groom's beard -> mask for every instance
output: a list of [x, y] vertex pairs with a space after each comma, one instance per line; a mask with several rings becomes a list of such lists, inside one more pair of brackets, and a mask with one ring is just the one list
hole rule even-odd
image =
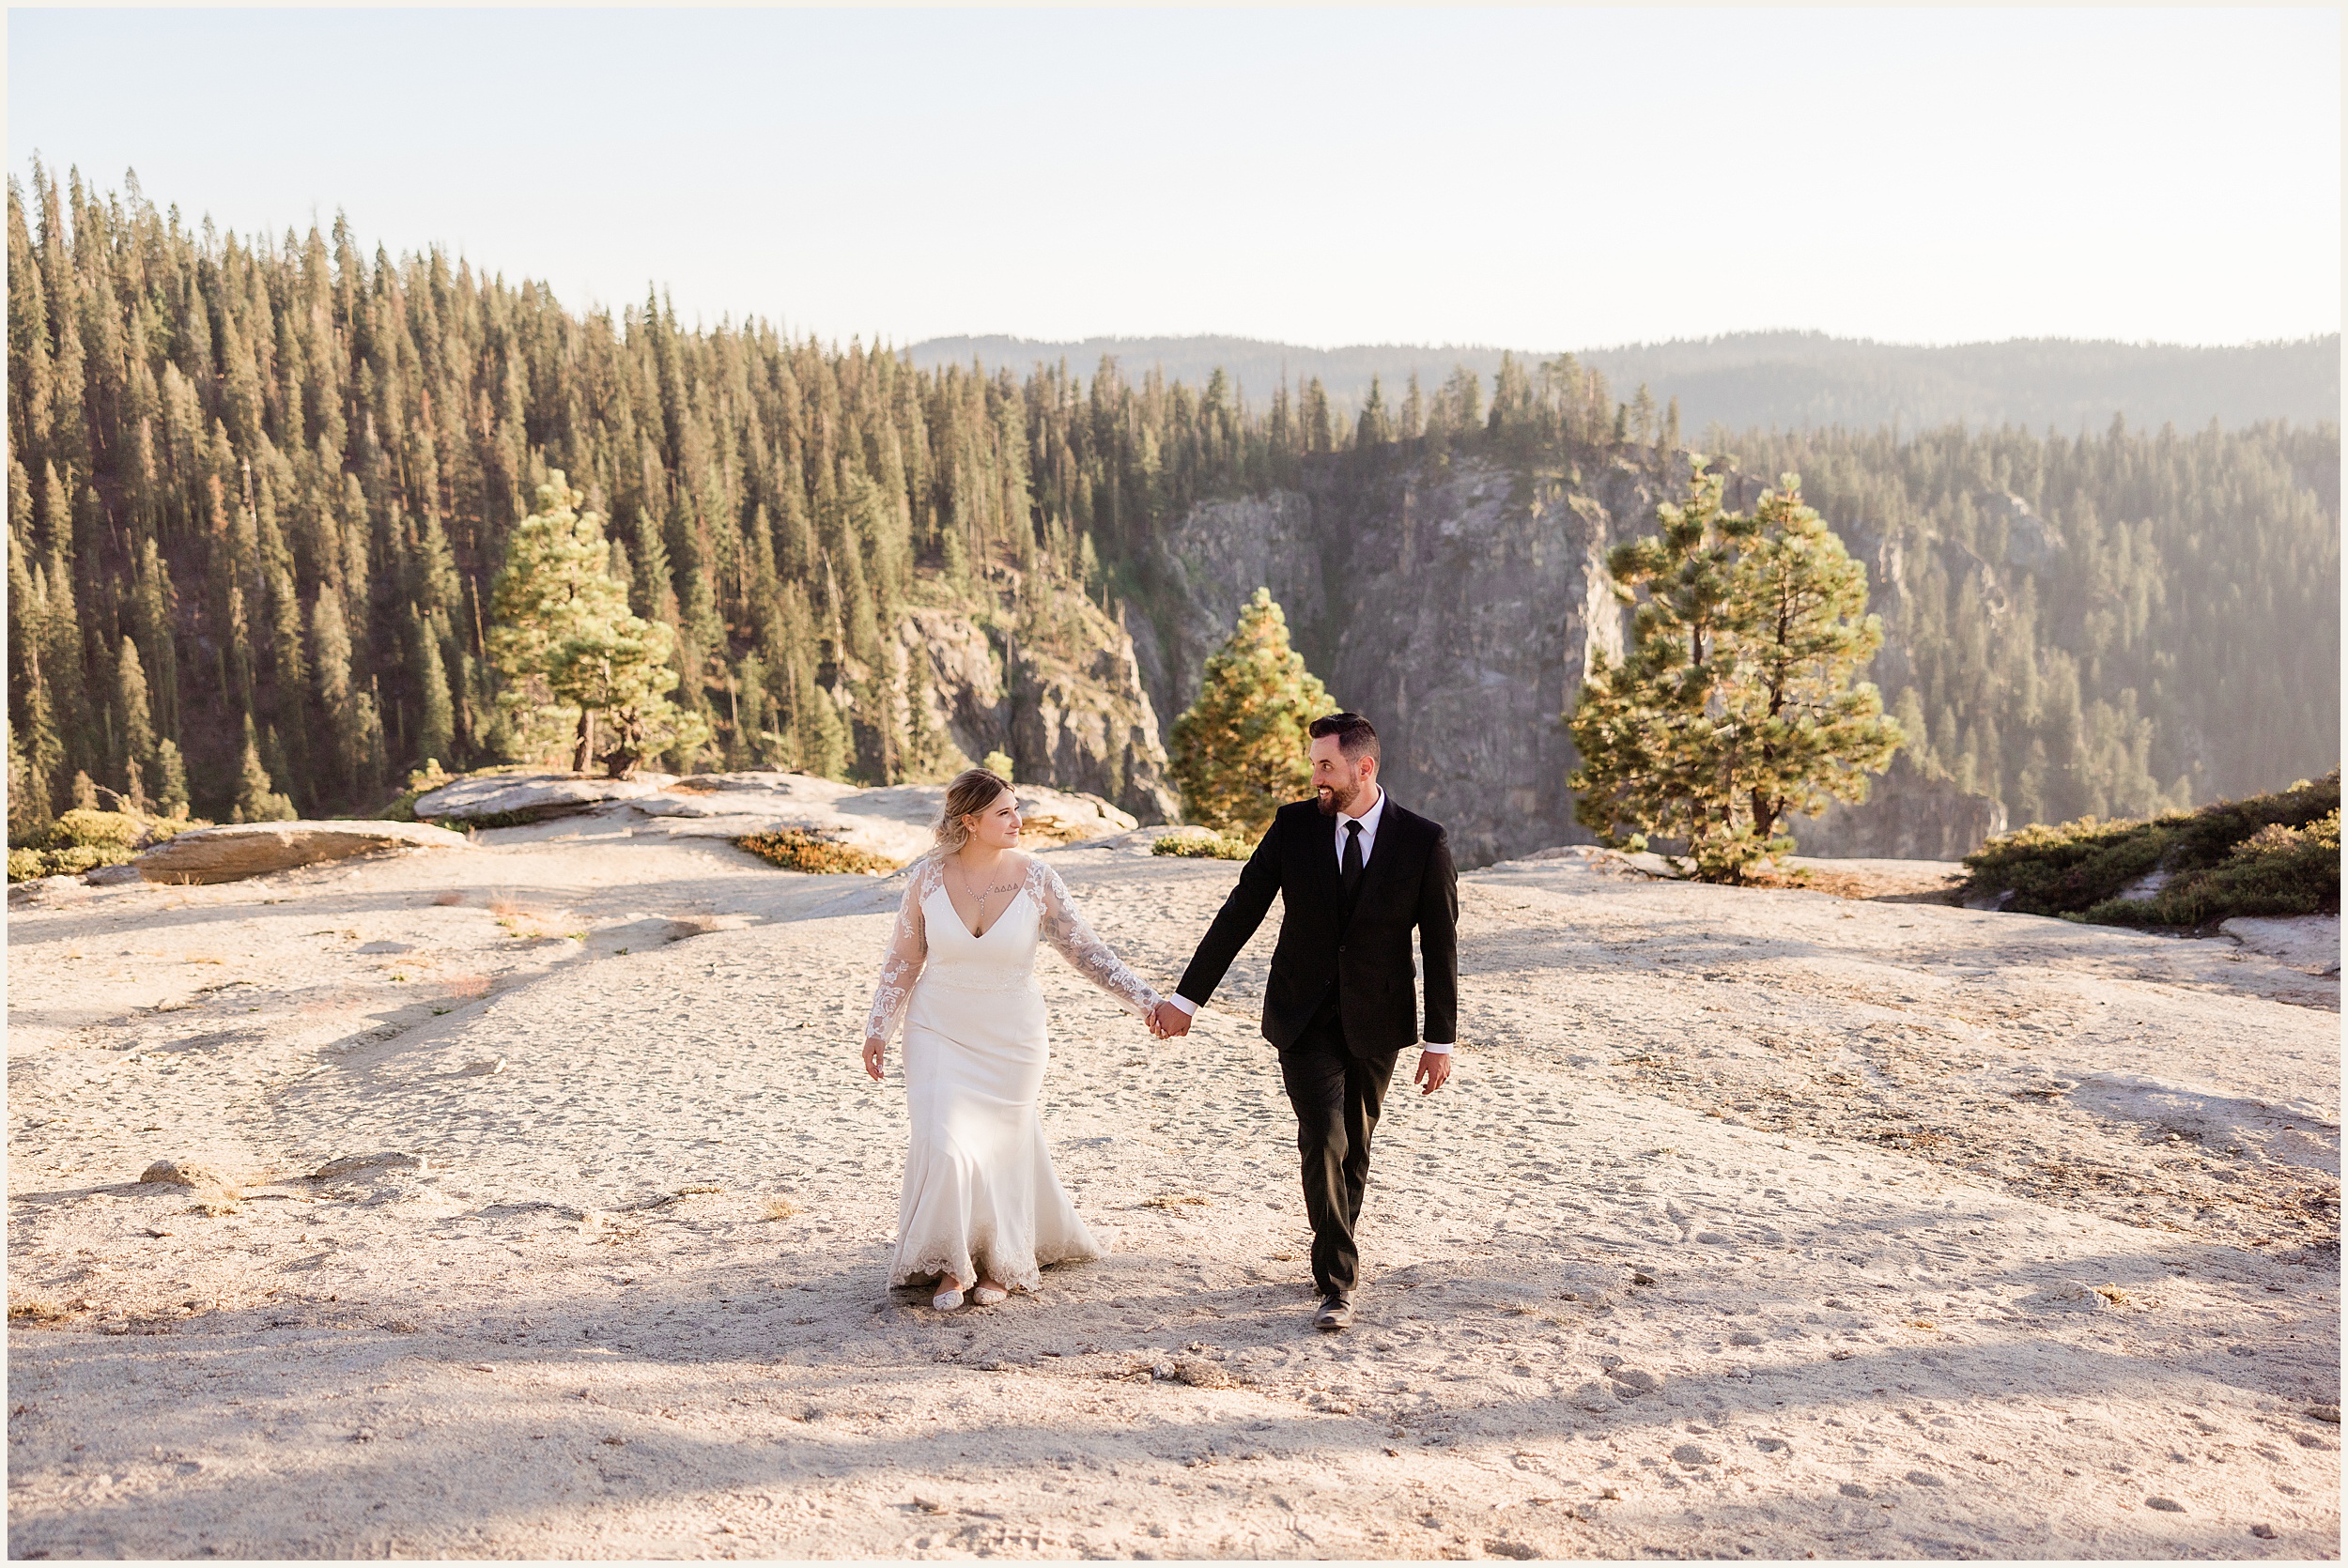
[[1334, 786], [1320, 787], [1317, 792], [1318, 808], [1324, 816], [1331, 817], [1351, 813], [1367, 786], [1358, 780], [1341, 792]]

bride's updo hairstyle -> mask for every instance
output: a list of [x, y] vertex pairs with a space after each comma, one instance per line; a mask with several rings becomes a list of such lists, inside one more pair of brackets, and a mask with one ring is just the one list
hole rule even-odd
[[939, 817], [935, 825], [935, 840], [930, 855], [940, 858], [959, 851], [972, 837], [964, 818], [985, 811], [1012, 786], [997, 775], [982, 767], [970, 768], [956, 776], [949, 784]]

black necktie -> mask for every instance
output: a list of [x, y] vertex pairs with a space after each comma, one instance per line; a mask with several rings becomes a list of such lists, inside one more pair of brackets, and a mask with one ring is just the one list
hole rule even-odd
[[1339, 884], [1341, 896], [1349, 907], [1356, 896], [1363, 873], [1364, 864], [1361, 844], [1362, 825], [1358, 820], [1349, 820], [1345, 825], [1348, 838], [1341, 861]]

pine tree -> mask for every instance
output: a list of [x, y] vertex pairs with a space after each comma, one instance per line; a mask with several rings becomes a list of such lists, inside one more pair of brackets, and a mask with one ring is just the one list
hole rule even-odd
[[1756, 861], [1791, 852], [1794, 841], [1780, 831], [1788, 816], [1813, 814], [1831, 800], [1863, 799], [1868, 773], [1882, 771], [1903, 738], [1873, 685], [1852, 683], [1881, 643], [1881, 622], [1866, 613], [1866, 574], [1800, 496], [1799, 480], [1788, 474], [1750, 517], [1722, 510], [1722, 481], [1697, 461], [1685, 502], [1660, 507], [1658, 534], [1617, 546], [1608, 560], [1620, 592], [1647, 589], [1634, 617], [1633, 644], [1621, 664], [1596, 656], [1568, 726], [1583, 761], [1568, 782], [1578, 792], [1577, 817], [1608, 842], [1644, 847], [1649, 838], [1677, 840], [1702, 880], [1739, 882]]
[[1368, 392], [1357, 423], [1355, 445], [1359, 450], [1386, 443], [1393, 438], [1393, 430], [1378, 377], [1373, 374]]
[[155, 766], [155, 737], [148, 687], [135, 641], [126, 635], [119, 646], [117, 661], [116, 700], [124, 720], [123, 746], [126, 771], [135, 767], [143, 774], [151, 773]]
[[239, 762], [239, 776], [231, 812], [231, 822], [241, 823], [296, 820], [297, 813], [288, 796], [274, 791], [273, 782], [263, 762], [253, 720], [249, 715], [244, 718], [242, 748]]
[[572, 771], [585, 772], [596, 754], [593, 711], [561, 695], [551, 681], [561, 649], [573, 641], [592, 638], [627, 613], [625, 589], [610, 579], [600, 515], [580, 512], [585, 493], [570, 488], [564, 473], [556, 469], [538, 489], [538, 509], [516, 527], [505, 562], [493, 589], [489, 653], [506, 684], [498, 700], [514, 721], [517, 746], [526, 757], [548, 757], [568, 737]]
[[[1717, 645], [1721, 628], [1733, 613], [1730, 602], [1738, 543], [1752, 534], [1751, 521], [1722, 511], [1722, 481], [1698, 463], [1683, 501], [1658, 506], [1658, 533], [1614, 546], [1607, 562], [1619, 599], [1636, 604], [1630, 646], [1618, 665], [1601, 653], [1593, 655], [1568, 727], [1581, 760], [1568, 785], [1577, 792], [1576, 816], [1606, 843], [1645, 848], [1649, 838], [1680, 840], [1701, 871], [1712, 866], [1711, 847], [1734, 838], [1733, 804], [1720, 785], [1725, 666]], [[1633, 592], [1643, 586], [1649, 592], [1642, 603]]]
[[455, 756], [455, 715], [446, 672], [438, 639], [428, 623], [419, 620], [413, 628], [418, 646], [419, 716], [413, 750], [423, 765], [436, 764]]
[[166, 814], [184, 817], [190, 808], [191, 801], [186, 765], [176, 742], [167, 736], [158, 742], [158, 764], [159, 776], [158, 803]]
[[510, 685], [500, 701], [522, 713], [521, 733], [549, 732], [554, 723], [575, 724], [574, 772], [600, 760], [614, 777], [630, 773], [647, 756], [667, 752], [690, 754], [710, 739], [711, 728], [698, 712], [679, 708], [666, 694], [678, 684], [676, 632], [668, 624], [633, 614], [624, 586], [612, 576], [599, 514], [579, 511], [586, 495], [569, 487], [564, 472], [553, 469], [539, 489], [539, 510], [518, 525], [495, 592], [490, 651]]
[[25, 845], [44, 837], [53, 819], [48, 805], [48, 784], [36, 776], [23, 748], [19, 746], [16, 728], [12, 723], [7, 727], [8, 804], [8, 833], [10, 847]]
[[351, 641], [347, 629], [340, 595], [330, 591], [319, 594], [312, 606], [311, 662], [317, 701], [322, 712], [335, 766], [335, 781], [346, 789], [356, 786], [365, 744], [354, 693]]
[[592, 758], [604, 763], [610, 777], [627, 776], [646, 757], [665, 753], [691, 754], [710, 739], [710, 728], [699, 714], [680, 708], [666, 696], [680, 680], [672, 665], [676, 637], [670, 626], [628, 613], [621, 597], [616, 613], [599, 622], [589, 622], [556, 648], [546, 676], [556, 697], [599, 720], [585, 731], [592, 735], [599, 727], [605, 741]]
[[1738, 669], [1728, 714], [1733, 734], [1725, 772], [1745, 799], [1750, 845], [1757, 855], [1790, 853], [1794, 841], [1779, 832], [1788, 816], [1812, 816], [1832, 800], [1863, 801], [1870, 774], [1882, 772], [1905, 739], [1900, 724], [1884, 715], [1878, 689], [1856, 677], [1883, 643], [1881, 619], [1867, 613], [1866, 572], [1800, 495], [1799, 475], [1788, 474], [1757, 503], [1755, 534], [1739, 554], [1731, 596], [1734, 612], [1722, 639]]
[[1311, 776], [1306, 730], [1311, 721], [1334, 710], [1324, 686], [1290, 645], [1284, 611], [1260, 586], [1240, 613], [1233, 634], [1205, 664], [1198, 698], [1173, 726], [1170, 747], [1171, 772], [1190, 820], [1223, 833], [1259, 837], [1280, 806], [1309, 794]]

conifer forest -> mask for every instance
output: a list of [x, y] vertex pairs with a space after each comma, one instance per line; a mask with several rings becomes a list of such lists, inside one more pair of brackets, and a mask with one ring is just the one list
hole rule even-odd
[[310, 817], [378, 810], [428, 759], [451, 771], [523, 759], [490, 662], [492, 592], [512, 533], [555, 469], [605, 518], [611, 569], [636, 614], [669, 627], [693, 753], [660, 760], [671, 770], [773, 767], [876, 783], [935, 777], [950, 759], [908, 705], [888, 699], [886, 643], [919, 607], [957, 607], [1006, 646], [1078, 654], [1121, 617], [1151, 616], [1166, 590], [1157, 539], [1197, 502], [1294, 485], [1303, 473], [1473, 453], [1534, 473], [1625, 459], [1665, 468], [1681, 446], [1766, 483], [1785, 471], [1874, 571], [1888, 648], [1873, 671], [1919, 771], [2004, 800], [2015, 822], [2138, 813], [2281, 786], [2338, 765], [2340, 520], [2338, 424], [2030, 432], [2020, 428], [1681, 433], [1666, 391], [1624, 392], [1568, 356], [1379, 390], [1345, 419], [1318, 382], [1244, 389], [1218, 372], [1197, 386], [1117, 366], [914, 365], [890, 348], [794, 338], [757, 319], [687, 328], [657, 293], [621, 311], [572, 312], [539, 285], [486, 274], [437, 249], [394, 255], [346, 223], [277, 237], [235, 235], [40, 167], [8, 187], [8, 720], [11, 831], [75, 805], [79, 781], [227, 820], [250, 745], [271, 787]]

